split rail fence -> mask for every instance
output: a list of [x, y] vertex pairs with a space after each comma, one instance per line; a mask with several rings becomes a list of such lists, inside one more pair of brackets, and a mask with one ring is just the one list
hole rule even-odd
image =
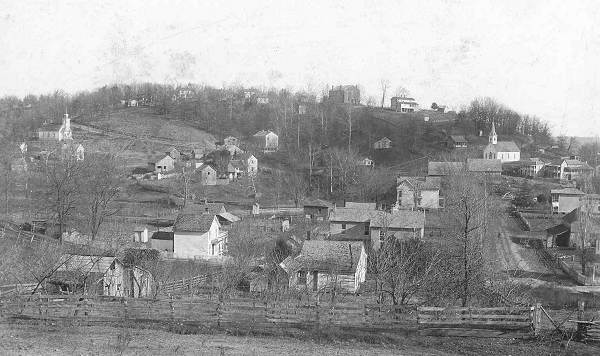
[[[187, 300], [167, 299], [162, 300], [71, 295], [32, 295], [0, 299], [0, 316], [5, 319], [30, 319], [46, 323], [63, 323], [69, 325], [126, 325], [153, 324], [161, 326], [170, 325], [203, 329], [232, 330], [239, 332], [268, 333], [280, 334], [286, 331], [296, 330], [315, 331], [323, 328], [348, 332], [397, 333], [418, 332], [425, 335], [444, 335], [498, 337], [528, 337], [535, 329], [535, 312], [528, 308], [445, 308], [421, 307], [416, 310], [404, 306], [340, 304], [333, 305], [312, 303], [263, 302], [256, 299], [229, 299], [223, 302], [207, 298], [196, 298]], [[488, 329], [488, 334], [482, 334], [481, 329]]]

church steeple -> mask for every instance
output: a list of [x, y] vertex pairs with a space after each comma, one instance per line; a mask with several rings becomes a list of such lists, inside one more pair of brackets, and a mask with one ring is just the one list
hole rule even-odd
[[492, 122], [492, 126], [491, 130], [489, 134], [489, 143], [494, 144], [494, 145], [497, 144], [497, 136], [495, 128], [495, 126], [494, 122]]

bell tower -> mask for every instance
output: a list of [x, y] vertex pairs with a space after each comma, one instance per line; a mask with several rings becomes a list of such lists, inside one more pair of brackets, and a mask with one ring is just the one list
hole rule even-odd
[[492, 126], [491, 130], [489, 134], [489, 143], [493, 144], [493, 145], [497, 144], [497, 136], [495, 128], [495, 125], [492, 121]]

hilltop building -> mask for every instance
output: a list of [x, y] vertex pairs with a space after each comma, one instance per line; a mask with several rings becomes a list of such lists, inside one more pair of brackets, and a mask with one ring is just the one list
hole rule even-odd
[[414, 112], [419, 110], [419, 105], [414, 98], [404, 97], [391, 97], [391, 109], [400, 112], [405, 113]]
[[332, 88], [329, 92], [329, 100], [337, 104], [352, 104], [356, 105], [360, 104], [360, 91], [357, 85], [341, 85], [336, 88], [332, 87]]
[[489, 141], [488, 145], [484, 148], [483, 153], [483, 159], [499, 159], [502, 163], [509, 162], [520, 161], [520, 150], [518, 146], [512, 141], [499, 141], [497, 136], [494, 123], [492, 123], [492, 127], [489, 136]]

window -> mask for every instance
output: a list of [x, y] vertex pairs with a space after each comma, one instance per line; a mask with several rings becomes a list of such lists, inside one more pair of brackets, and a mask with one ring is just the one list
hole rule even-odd
[[298, 285], [306, 285], [307, 281], [307, 272], [305, 271], [298, 271], [297, 278], [298, 281], [297, 282]]
[[365, 224], [364, 229], [364, 235], [369, 235], [369, 225], [367, 224]]
[[385, 232], [382, 230], [380, 230], [379, 233], [380, 242], [383, 242], [385, 239]]
[[345, 223], [341, 224], [342, 231], [343, 230], [347, 229], [346, 228], [346, 224]]

